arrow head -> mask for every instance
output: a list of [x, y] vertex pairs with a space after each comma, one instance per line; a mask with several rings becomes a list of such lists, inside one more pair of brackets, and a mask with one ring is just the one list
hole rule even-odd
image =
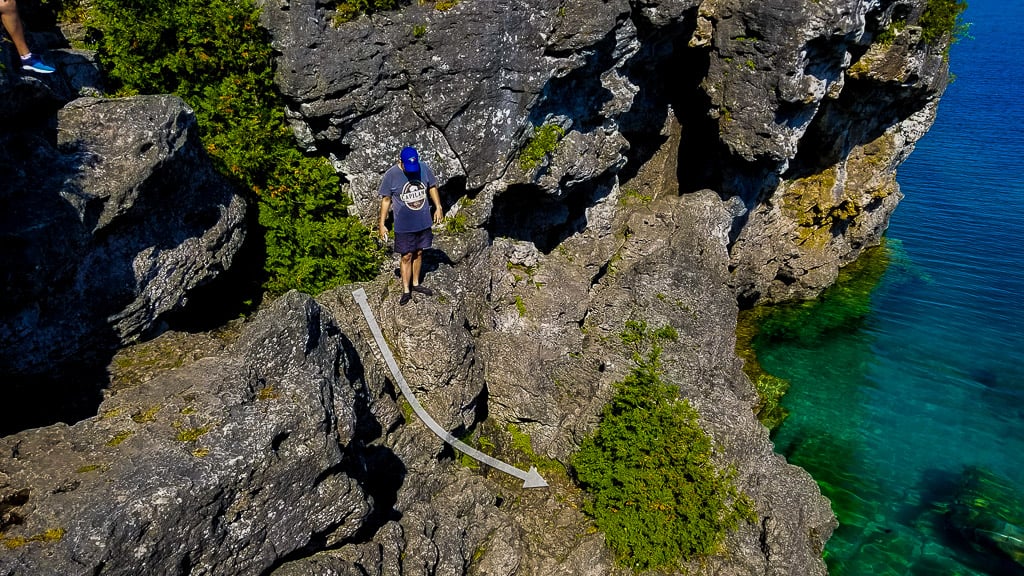
[[542, 478], [535, 467], [531, 466], [524, 480], [523, 488], [533, 488], [548, 487], [548, 483]]

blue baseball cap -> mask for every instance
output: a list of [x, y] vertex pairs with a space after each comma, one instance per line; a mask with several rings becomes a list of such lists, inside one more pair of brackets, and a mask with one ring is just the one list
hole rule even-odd
[[418, 154], [417, 150], [412, 147], [406, 147], [402, 149], [400, 156], [404, 171], [412, 173], [419, 172], [420, 168]]

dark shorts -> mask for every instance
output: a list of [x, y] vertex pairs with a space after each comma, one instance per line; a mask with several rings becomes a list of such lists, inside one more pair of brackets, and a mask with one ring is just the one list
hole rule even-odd
[[433, 235], [431, 227], [421, 231], [408, 233], [395, 233], [394, 251], [399, 254], [406, 254], [429, 248], [432, 244]]

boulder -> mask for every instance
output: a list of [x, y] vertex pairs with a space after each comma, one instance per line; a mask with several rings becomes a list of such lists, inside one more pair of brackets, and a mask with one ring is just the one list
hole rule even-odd
[[[89, 367], [104, 366], [114, 349], [159, 328], [161, 316], [185, 306], [191, 292], [228, 268], [244, 240], [246, 205], [237, 186], [216, 173], [198, 139], [194, 114], [180, 99], [168, 96], [148, 96], [123, 99], [80, 98], [59, 110], [55, 133], [26, 130], [0, 132], [0, 230], [0, 260], [5, 277], [0, 307], [0, 370], [15, 382], [13, 393], [31, 405], [43, 401], [52, 411], [51, 393], [57, 389], [69, 396], [83, 396], [103, 382]], [[70, 418], [63, 412], [56, 419]]]
[[360, 483], [358, 396], [360, 384], [345, 377], [360, 368], [349, 361], [343, 336], [331, 318], [310, 297], [291, 292], [261, 312], [222, 355], [203, 359], [138, 386], [122, 389], [103, 402], [98, 415], [69, 426], [61, 424], [25, 431], [0, 440], [0, 574], [259, 574], [329, 533], [339, 540], [357, 533], [372, 505]]

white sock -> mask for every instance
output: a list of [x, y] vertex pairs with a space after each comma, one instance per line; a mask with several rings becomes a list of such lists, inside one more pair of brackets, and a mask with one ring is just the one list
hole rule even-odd
[[32, 58], [33, 54], [30, 52], [25, 55], [20, 56], [21, 60], [23, 61], [27, 61]]

